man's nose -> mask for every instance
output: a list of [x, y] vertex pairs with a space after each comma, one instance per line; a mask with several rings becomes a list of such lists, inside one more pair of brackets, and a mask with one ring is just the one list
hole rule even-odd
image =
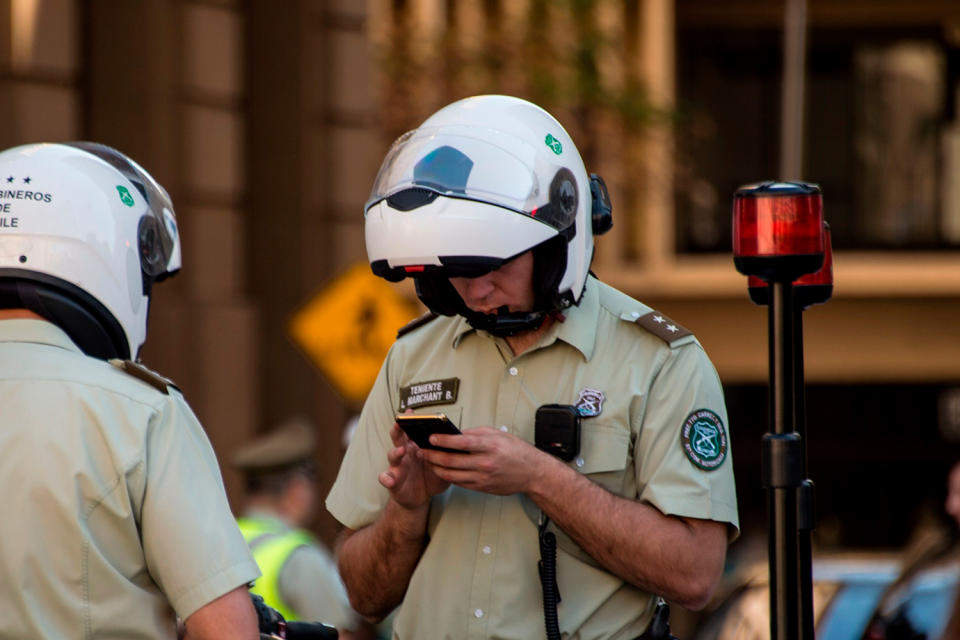
[[465, 279], [467, 296], [475, 300], [485, 298], [492, 290], [492, 280], [490, 274], [487, 274], [474, 278]]

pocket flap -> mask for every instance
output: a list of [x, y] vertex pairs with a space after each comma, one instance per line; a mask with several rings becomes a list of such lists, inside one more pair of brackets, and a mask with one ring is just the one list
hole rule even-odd
[[580, 453], [573, 463], [581, 473], [588, 474], [623, 470], [626, 466], [629, 451], [630, 437], [628, 432], [614, 425], [606, 425], [585, 420], [581, 422], [581, 446]]

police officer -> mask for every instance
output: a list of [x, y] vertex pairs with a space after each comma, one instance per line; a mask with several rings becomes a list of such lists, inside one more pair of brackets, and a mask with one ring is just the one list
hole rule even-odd
[[[413, 276], [420, 300], [434, 312], [404, 330], [391, 349], [363, 409], [359, 424], [326, 505], [347, 528], [338, 556], [341, 573], [356, 610], [375, 618], [400, 605], [393, 626], [396, 638], [536, 638], [634, 638], [650, 628], [659, 595], [694, 610], [706, 603], [721, 576], [728, 540], [738, 533], [738, 520], [723, 392], [714, 368], [693, 335], [667, 317], [600, 282], [589, 273], [594, 235], [610, 227], [609, 204], [601, 179], [587, 175], [575, 145], [556, 119], [534, 104], [508, 96], [476, 96], [446, 106], [396, 142], [384, 160], [365, 208], [366, 245], [373, 272], [392, 281]], [[466, 453], [420, 449], [395, 425], [395, 413], [446, 413], [463, 431], [463, 435], [433, 435], [431, 443]], [[538, 408], [555, 404], [571, 418], [559, 451], [549, 439], [537, 448]], [[551, 532], [558, 543], [555, 580], [538, 576], [540, 542]], [[560, 595], [553, 634], [545, 610], [547, 586]]]
[[230, 512], [214, 452], [200, 424], [175, 385], [134, 361], [146, 337], [152, 286], [180, 269], [180, 241], [172, 205], [165, 191], [135, 162], [102, 144], [78, 143], [25, 145], [0, 152], [0, 307], [0, 484], [4, 489], [4, 517], [0, 529], [0, 638], [173, 638], [178, 615], [186, 638], [258, 638], [257, 620], [246, 584], [260, 575]]
[[331, 553], [303, 527], [311, 523], [315, 514], [317, 496], [315, 461], [316, 441], [314, 428], [303, 418], [297, 416], [237, 450], [232, 460], [234, 466], [243, 473], [247, 494], [244, 515], [237, 521], [263, 574], [250, 589], [263, 597], [266, 603], [281, 613], [286, 620], [320, 621], [338, 628], [341, 638], [350, 638], [359, 621], [350, 606]]

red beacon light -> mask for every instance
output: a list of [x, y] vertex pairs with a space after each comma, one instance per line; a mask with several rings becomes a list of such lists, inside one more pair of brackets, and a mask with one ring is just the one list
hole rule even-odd
[[[794, 298], [799, 308], [805, 309], [813, 305], [825, 303], [832, 297], [833, 289], [832, 254], [832, 242], [829, 224], [824, 221], [825, 250], [823, 267], [815, 273], [803, 275], [793, 283]], [[769, 305], [769, 284], [757, 276], [751, 275], [748, 278], [748, 290], [750, 298], [756, 305]]]
[[734, 197], [733, 241], [734, 264], [739, 272], [768, 281], [792, 282], [803, 275], [816, 272], [823, 267], [825, 248], [821, 191], [817, 185], [803, 182], [778, 182], [769, 181], [743, 186], [737, 190]]

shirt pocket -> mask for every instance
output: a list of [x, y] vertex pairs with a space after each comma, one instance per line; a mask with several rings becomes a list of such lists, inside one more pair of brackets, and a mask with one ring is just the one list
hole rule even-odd
[[623, 496], [626, 485], [626, 477], [630, 455], [630, 434], [624, 429], [613, 424], [596, 423], [591, 420], [583, 420], [581, 424], [581, 445], [579, 454], [572, 463], [579, 471], [601, 486], [614, 494]]

